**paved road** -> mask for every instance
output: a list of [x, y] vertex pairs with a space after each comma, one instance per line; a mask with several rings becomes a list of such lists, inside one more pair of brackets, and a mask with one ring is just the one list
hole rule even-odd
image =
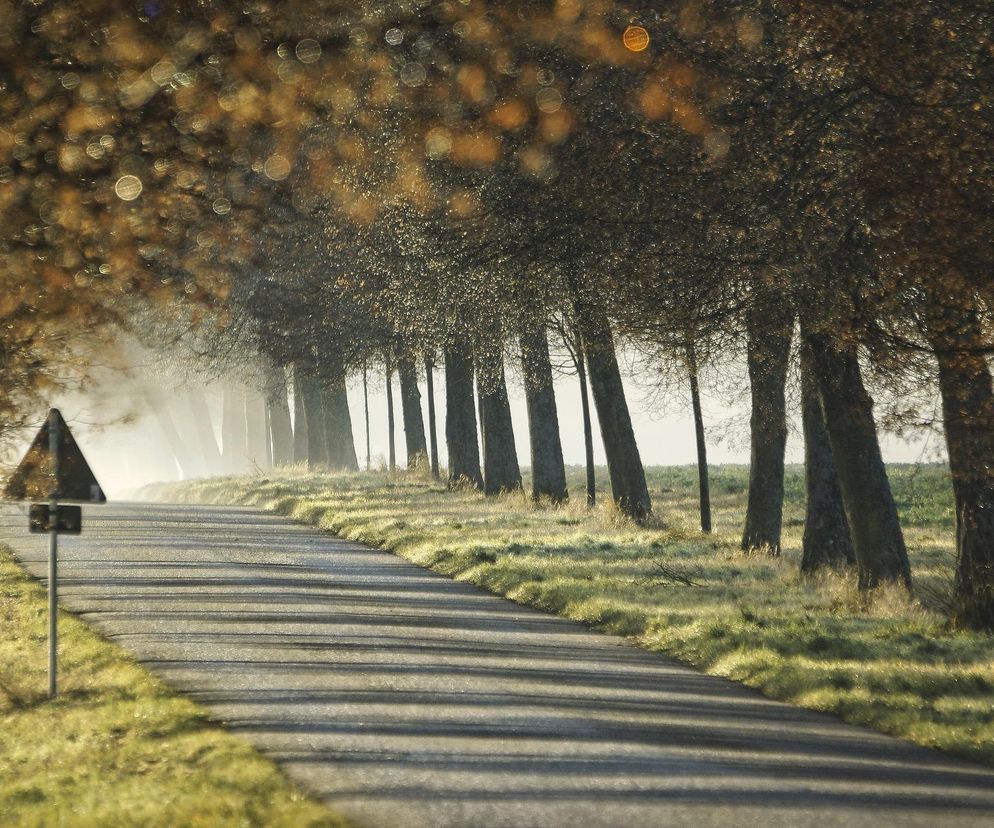
[[[634, 649], [623, 641], [491, 596], [378, 552], [252, 509], [133, 504], [86, 508], [83, 536], [63, 540], [60, 585], [62, 601], [280, 763], [290, 775], [363, 826], [695, 826], [926, 826], [994, 825], [994, 772], [765, 699], [729, 682], [700, 675], [663, 657]], [[46, 538], [26, 535], [24, 509], [5, 505], [0, 512], [0, 533], [37, 577], [45, 575]]]

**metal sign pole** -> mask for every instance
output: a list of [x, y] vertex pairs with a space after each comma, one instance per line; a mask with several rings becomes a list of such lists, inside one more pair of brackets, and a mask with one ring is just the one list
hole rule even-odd
[[59, 416], [53, 408], [49, 416], [49, 446], [52, 457], [53, 479], [50, 495], [49, 514], [50, 542], [48, 576], [49, 618], [49, 696], [54, 697], [57, 693], [57, 580], [58, 528], [59, 442]]
[[[49, 615], [49, 697], [57, 695], [58, 609], [58, 532], [77, 534], [81, 532], [82, 514], [80, 506], [63, 506], [60, 513], [59, 500], [105, 503], [106, 497], [73, 437], [71, 430], [57, 409], [51, 408], [45, 424], [41, 428], [20, 463], [3, 488], [3, 497], [20, 500], [48, 499], [48, 505], [32, 502], [29, 512], [29, 531], [33, 533], [50, 532], [48, 579]], [[61, 458], [62, 448], [66, 449], [66, 456]]]

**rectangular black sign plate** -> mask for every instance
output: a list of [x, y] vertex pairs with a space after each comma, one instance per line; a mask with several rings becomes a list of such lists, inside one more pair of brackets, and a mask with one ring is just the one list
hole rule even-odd
[[[81, 507], [69, 505], [57, 505], [57, 522], [56, 531], [61, 534], [81, 534]], [[31, 504], [29, 512], [29, 527], [31, 533], [46, 533], [51, 531], [50, 505], [46, 504]]]

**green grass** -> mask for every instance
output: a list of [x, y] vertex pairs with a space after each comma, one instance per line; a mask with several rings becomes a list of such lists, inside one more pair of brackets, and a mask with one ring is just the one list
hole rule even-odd
[[[667, 652], [707, 672], [735, 679], [772, 696], [994, 766], [994, 636], [949, 630], [940, 609], [954, 570], [953, 512], [947, 472], [939, 466], [895, 466], [890, 471], [909, 546], [918, 598], [911, 599], [897, 587], [860, 595], [852, 576], [831, 573], [810, 580], [799, 575], [800, 539], [803, 526], [803, 476], [800, 468], [787, 469], [784, 554], [778, 558], [739, 552], [738, 541], [744, 513], [747, 469], [717, 466], [712, 472], [715, 533], [707, 537], [696, 530], [696, 469], [685, 467], [649, 469], [649, 479], [657, 515], [653, 526], [638, 527], [618, 517], [604, 496], [594, 511], [577, 502], [563, 507], [534, 506], [518, 495], [489, 500], [470, 490], [450, 491], [415, 474], [313, 474], [293, 469], [262, 477], [228, 478], [158, 487], [150, 492], [173, 501], [252, 504], [273, 510], [365, 543], [386, 548], [412, 561], [511, 598], [630, 638], [642, 647]], [[583, 501], [580, 469], [570, 470], [574, 501]]]
[[67, 825], [76, 828], [126, 826], [314, 826], [345, 826], [344, 821], [294, 787], [271, 762], [257, 753], [247, 743], [208, 721], [203, 709], [163, 685], [135, 661], [69, 613], [60, 613], [60, 695], [54, 700], [47, 699], [47, 604], [44, 590], [17, 565], [8, 549], [0, 547], [0, 825], [22, 827]]

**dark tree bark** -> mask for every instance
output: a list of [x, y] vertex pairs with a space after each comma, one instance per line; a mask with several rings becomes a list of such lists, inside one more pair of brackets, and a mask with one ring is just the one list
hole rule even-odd
[[806, 516], [804, 528], [800, 570], [808, 575], [824, 568], [840, 569], [856, 565], [853, 545], [828, 433], [826, 427], [810, 350], [806, 344], [801, 345], [801, 375], [802, 411], [805, 451]]
[[402, 411], [404, 426], [408, 468], [413, 469], [426, 465], [428, 461], [428, 453], [421, 404], [421, 396], [417, 382], [417, 372], [414, 360], [406, 356], [398, 359], [398, 373], [400, 382]]
[[433, 359], [431, 355], [426, 355], [424, 360], [426, 376], [426, 385], [428, 401], [429, 436], [430, 444], [430, 458], [431, 470], [433, 478], [438, 480], [440, 476], [435, 401], [433, 377]]
[[273, 368], [267, 375], [267, 393], [266, 397], [273, 464], [278, 467], [290, 464], [294, 459], [294, 438], [291, 423], [285, 376], [284, 372], [278, 368]]
[[343, 374], [325, 386], [322, 392], [321, 398], [327, 460], [329, 466], [336, 469], [357, 470], [358, 464], [354, 444], [354, 439], [350, 412], [348, 402], [346, 381]]
[[293, 460], [295, 464], [310, 463], [308, 450], [310, 442], [307, 425], [307, 419], [304, 404], [304, 373], [299, 364], [293, 364], [293, 400], [294, 404], [293, 427]]
[[577, 306], [577, 317], [586, 352], [590, 383], [605, 449], [614, 500], [621, 512], [637, 522], [646, 521], [652, 510], [645, 475], [632, 425], [610, 325], [604, 311], [592, 303]]
[[748, 321], [748, 363], [751, 391], [751, 453], [747, 511], [741, 546], [743, 550], [766, 549], [773, 555], [780, 555], [784, 490], [784, 463], [787, 434], [786, 404], [785, 389], [793, 327], [793, 313], [782, 309], [763, 305], [750, 313]]
[[213, 427], [210, 412], [204, 392], [200, 387], [190, 387], [186, 393], [187, 404], [194, 424], [198, 446], [208, 475], [213, 475], [221, 473], [222, 469], [221, 455]]
[[313, 377], [305, 373], [298, 374], [300, 395], [303, 402], [303, 411], [306, 424], [308, 467], [312, 469], [328, 465], [328, 458], [325, 431], [321, 384]]
[[364, 363], [362, 376], [363, 384], [364, 417], [365, 435], [365, 447], [366, 451], [365, 458], [365, 469], [369, 472], [371, 465], [371, 438], [369, 408], [368, 379], [367, 369]]
[[957, 564], [951, 616], [954, 624], [978, 630], [994, 631], [994, 467], [994, 388], [987, 360], [979, 350], [984, 341], [977, 310], [969, 296], [960, 307], [948, 307], [949, 298], [933, 297], [928, 323], [929, 335], [938, 363], [945, 433], [957, 515]]
[[592, 422], [590, 407], [586, 365], [586, 360], [582, 338], [577, 334], [575, 341], [574, 363], [576, 367], [580, 391], [582, 416], [584, 436], [586, 483], [586, 502], [589, 508], [596, 504], [596, 481], [594, 460]]
[[268, 431], [266, 423], [266, 407], [264, 397], [253, 389], [246, 392], [245, 397], [246, 447], [247, 458], [250, 466], [254, 466], [258, 469], [268, 469], [269, 452], [268, 441]]
[[529, 431], [533, 499], [547, 498], [554, 502], [562, 502], [568, 499], [568, 494], [548, 341], [544, 327], [534, 327], [521, 336], [522, 362]]
[[236, 474], [245, 471], [247, 463], [247, 442], [245, 412], [245, 396], [243, 391], [226, 386], [223, 391], [222, 414], [222, 459], [226, 474]]
[[396, 471], [395, 421], [392, 382], [392, 377], [393, 371], [390, 359], [387, 356], [386, 365], [386, 392], [388, 427], [388, 462], [390, 471]]
[[851, 532], [861, 589], [873, 588], [881, 583], [899, 581], [910, 589], [911, 581], [909, 562], [896, 508], [881, 453], [872, 410], [872, 400], [864, 388], [856, 349], [850, 345], [838, 346], [826, 334], [807, 331], [804, 339], [810, 347], [826, 424], [846, 513]]
[[699, 484], [699, 499], [700, 521], [702, 532], [708, 533], [712, 532], [712, 520], [710, 496], [709, 475], [707, 457], [706, 440], [699, 386], [699, 377], [695, 345], [691, 339], [687, 346], [687, 361], [690, 384], [692, 405], [695, 425]]
[[481, 369], [478, 377], [480, 424], [482, 433], [484, 493], [491, 496], [504, 492], [522, 489], [520, 469], [517, 457], [502, 355], [498, 353], [481, 357]]
[[481, 472], [473, 384], [473, 360], [471, 350], [464, 346], [453, 346], [445, 350], [444, 355], [446, 378], [446, 438], [449, 460], [449, 485], [458, 485], [465, 480], [476, 489], [483, 489], [483, 478]]

